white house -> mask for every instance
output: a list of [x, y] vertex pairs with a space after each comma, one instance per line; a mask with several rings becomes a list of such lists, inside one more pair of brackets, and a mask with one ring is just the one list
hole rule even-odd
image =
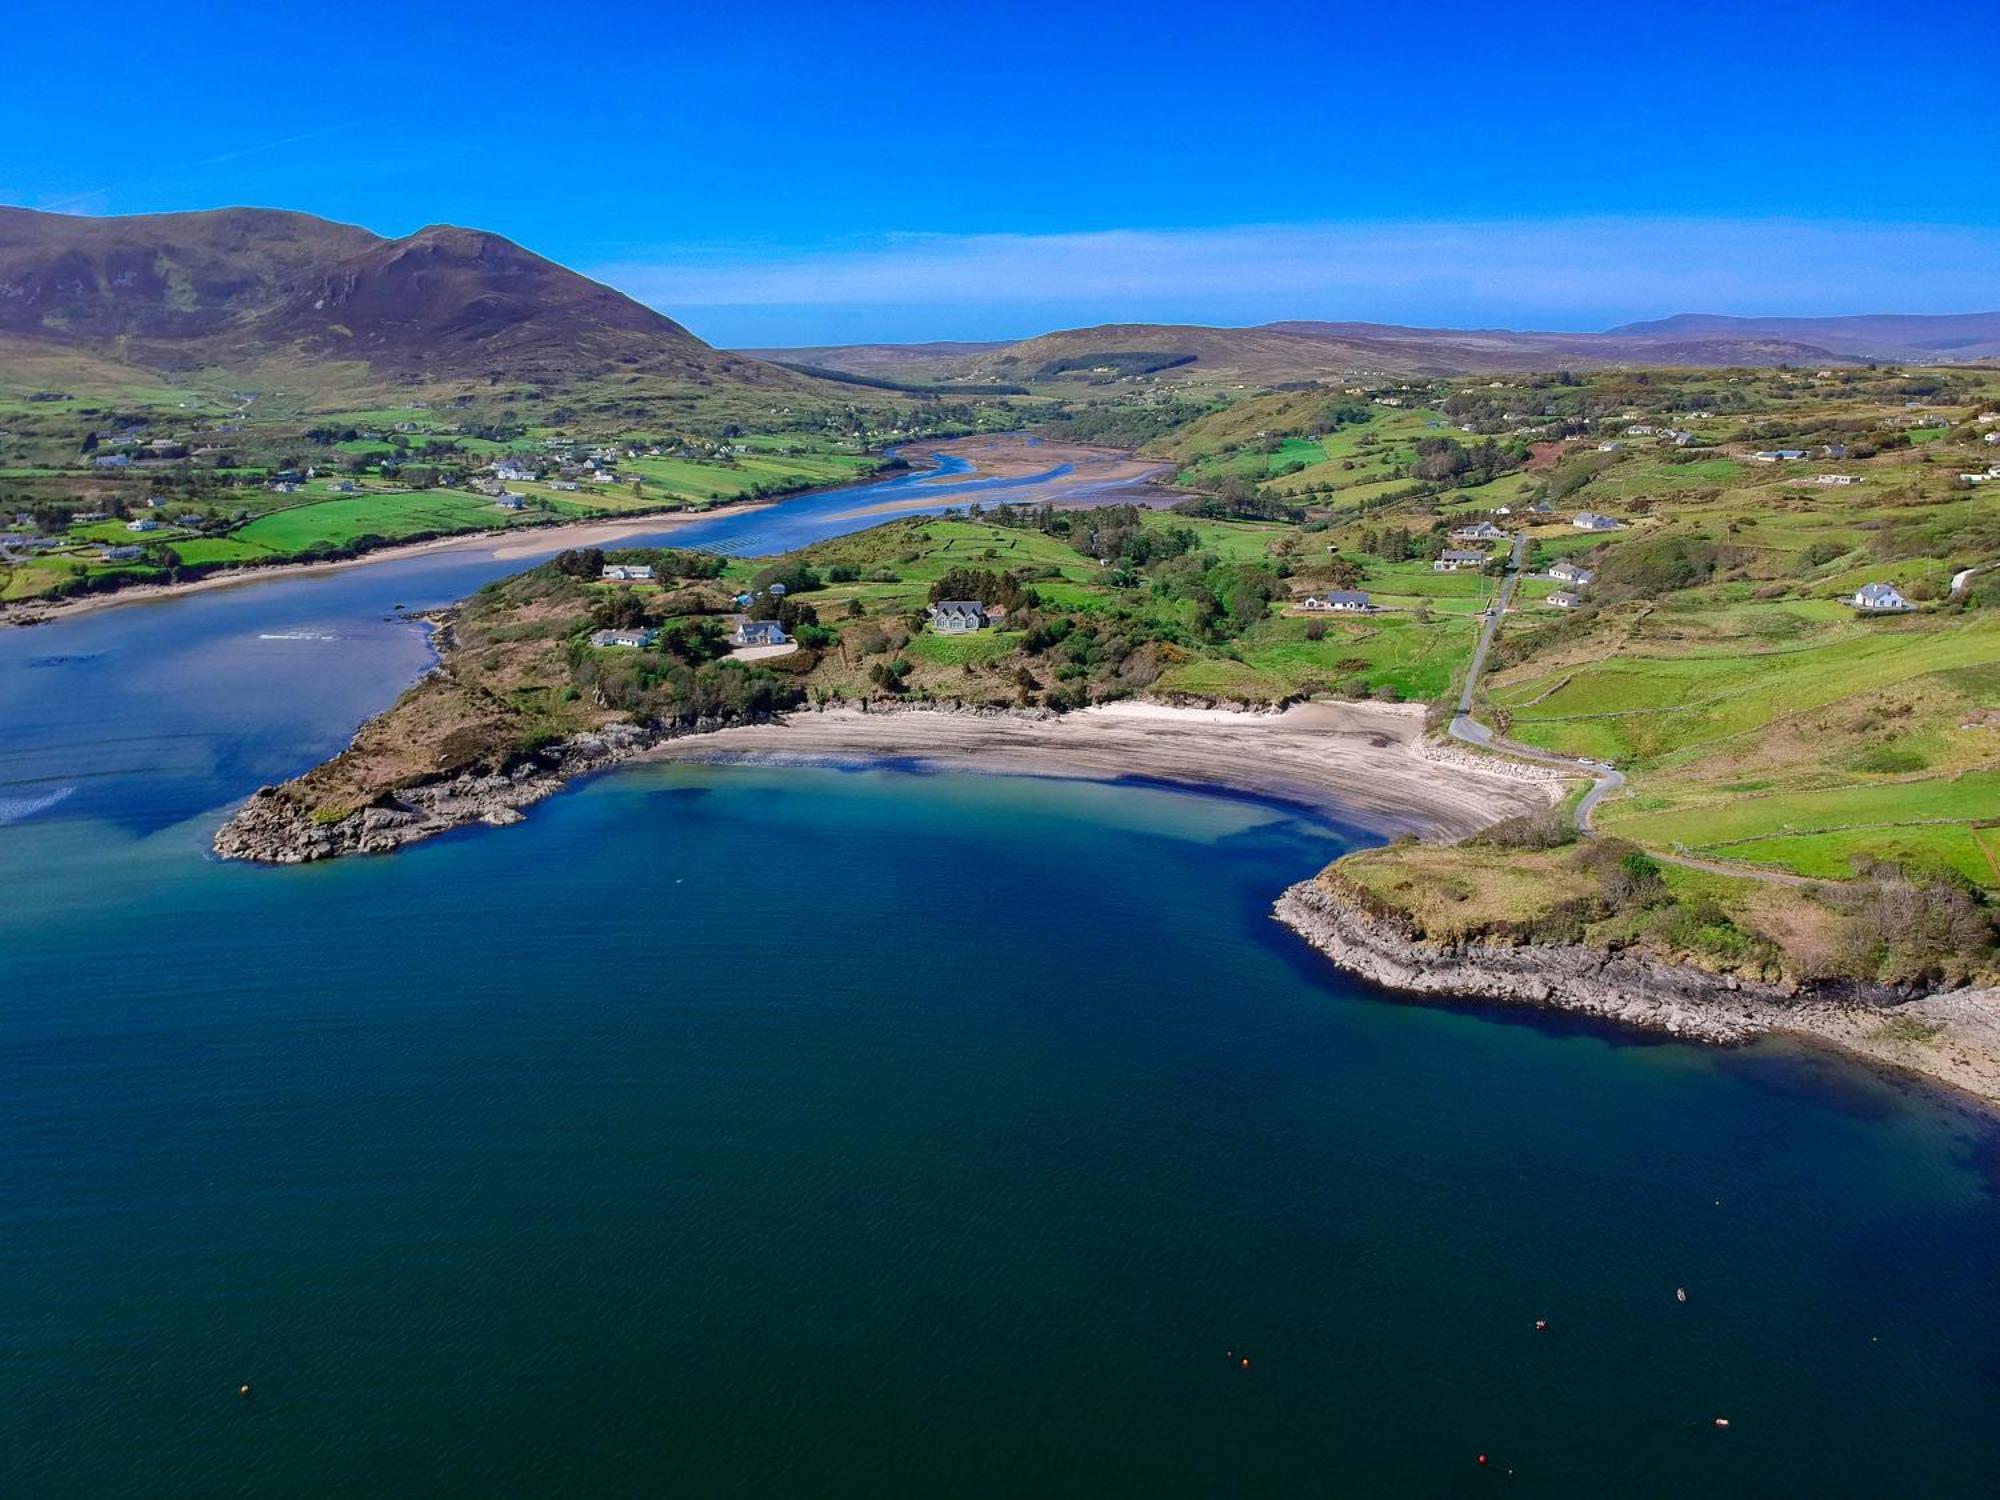
[[1367, 612], [1372, 608], [1369, 597], [1365, 591], [1335, 590], [1321, 596], [1309, 596], [1300, 603], [1300, 608], [1316, 612]]
[[144, 549], [137, 545], [117, 545], [106, 547], [103, 551], [103, 558], [107, 561], [127, 561], [137, 559], [144, 555]]
[[161, 529], [161, 523], [150, 517], [143, 517], [126, 522], [125, 529], [129, 532], [149, 532]]
[[632, 649], [650, 647], [658, 640], [659, 631], [649, 628], [636, 629], [603, 629], [595, 632], [589, 637], [591, 646], [601, 649], [614, 648]]
[[1594, 571], [1568, 560], [1564, 560], [1553, 565], [1548, 571], [1551, 577], [1578, 587], [1584, 587], [1594, 580]]
[[1587, 511], [1576, 514], [1572, 520], [1575, 528], [1587, 531], [1606, 531], [1620, 528], [1622, 523], [1614, 518], [1598, 513]]
[[525, 497], [517, 493], [509, 492], [501, 495], [495, 502], [496, 506], [504, 511], [519, 512], [524, 510], [526, 505]]
[[1901, 595], [1894, 585], [1886, 583], [1868, 583], [1863, 586], [1847, 601], [1854, 610], [1865, 612], [1906, 612], [1917, 607]]
[[1457, 549], [1445, 549], [1433, 563], [1433, 572], [1454, 572], [1464, 567], [1482, 568], [1489, 559], [1487, 554], [1476, 551]]
[[1814, 482], [1822, 486], [1850, 486], [1862, 482], [1860, 476], [1845, 474], [1824, 474], [1817, 476]]
[[1563, 591], [1556, 591], [1547, 596], [1546, 603], [1552, 607], [1566, 610], [1575, 608], [1582, 603], [1581, 597], [1573, 592]]
[[733, 644], [738, 648], [771, 646], [789, 644], [791, 640], [778, 622], [766, 620], [746, 620], [737, 624], [732, 636]]
[[1622, 442], [1616, 441], [1607, 441], [1597, 444], [1597, 451], [1605, 453], [1622, 451], [1624, 446]]
[[550, 483], [549, 488], [554, 491], [565, 492], [576, 492], [580, 491], [580, 486], [576, 481], [558, 480]]
[[930, 607], [931, 626], [937, 633], [946, 635], [974, 633], [988, 624], [988, 616], [982, 602], [966, 600], [949, 600], [938, 602]]
[[1807, 456], [1805, 450], [1791, 449], [1757, 451], [1752, 456], [1754, 460], [1763, 463], [1773, 463], [1803, 459]]
[[603, 581], [625, 582], [652, 581], [654, 577], [654, 568], [650, 565], [606, 564], [600, 576]]
[[1505, 538], [1506, 533], [1491, 522], [1483, 520], [1474, 524], [1457, 528], [1450, 533], [1452, 539], [1460, 541], [1491, 541]]
[[533, 482], [537, 477], [537, 471], [524, 464], [512, 459], [503, 459], [494, 465], [492, 471], [494, 477], [504, 482]]

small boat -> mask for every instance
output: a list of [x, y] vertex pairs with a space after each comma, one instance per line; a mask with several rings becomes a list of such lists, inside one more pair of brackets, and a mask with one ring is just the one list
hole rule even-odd
[[1681, 1287], [1676, 1290], [1676, 1301], [1685, 1304], [1688, 1300], [1688, 1296], [1685, 1288]]

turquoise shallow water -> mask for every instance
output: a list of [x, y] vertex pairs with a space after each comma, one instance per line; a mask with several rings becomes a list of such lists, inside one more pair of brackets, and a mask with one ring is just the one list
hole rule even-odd
[[660, 767], [608, 775], [534, 809], [526, 826], [457, 836], [389, 858], [282, 871], [220, 865], [202, 853], [214, 820], [38, 814], [0, 832], [0, 1492], [11, 1494], [748, 1493], [1450, 1493], [1505, 1481], [1546, 1494], [1987, 1494], [2000, 1467], [2000, 1227], [1987, 1129], [1843, 1064], [1775, 1047], [1718, 1054], [1508, 1013], [1394, 1003], [1341, 979], [1266, 916], [1272, 894], [1343, 847], [1339, 830], [1264, 804], [1130, 787], [897, 773]]

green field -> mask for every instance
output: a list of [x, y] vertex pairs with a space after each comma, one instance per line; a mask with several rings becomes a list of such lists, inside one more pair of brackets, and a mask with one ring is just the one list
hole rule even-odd
[[258, 517], [233, 534], [233, 542], [275, 554], [293, 554], [320, 548], [346, 548], [365, 535], [391, 541], [425, 535], [508, 526], [534, 519], [533, 512], [510, 513], [499, 510], [487, 497], [443, 491], [422, 491], [393, 495], [357, 496], [316, 502]]

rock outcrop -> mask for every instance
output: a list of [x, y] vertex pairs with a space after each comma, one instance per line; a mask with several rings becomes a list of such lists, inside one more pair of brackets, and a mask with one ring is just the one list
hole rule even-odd
[[1798, 986], [1757, 982], [1635, 953], [1619, 953], [1577, 944], [1512, 944], [1482, 941], [1440, 942], [1420, 938], [1340, 892], [1337, 883], [1319, 877], [1289, 887], [1274, 904], [1274, 916], [1342, 968], [1390, 989], [1415, 994], [1479, 999], [1553, 1008], [1709, 1044], [1736, 1045], [1769, 1033], [1784, 1033], [1833, 1047], [1887, 1068], [1950, 1086], [1991, 1106], [2000, 1103], [2000, 989], [1963, 989], [1932, 994], [1880, 985]]
[[385, 793], [369, 805], [332, 818], [313, 811], [284, 787], [262, 787], [217, 831], [212, 846], [221, 857], [282, 864], [302, 863], [352, 853], [383, 853], [455, 828], [476, 824], [503, 826], [524, 820], [521, 809], [557, 792], [574, 777], [613, 766], [678, 735], [711, 732], [725, 724], [704, 719], [684, 728], [665, 730], [618, 722], [545, 748], [499, 772], [478, 774], [469, 771]]
[[1275, 904], [1274, 915], [1343, 968], [1391, 989], [1420, 994], [1468, 996], [1574, 1011], [1700, 1041], [1735, 1044], [1776, 1027], [1805, 1000], [1795, 990], [1581, 945], [1506, 945], [1481, 941], [1442, 943], [1411, 937], [1317, 879], [1288, 887]]

